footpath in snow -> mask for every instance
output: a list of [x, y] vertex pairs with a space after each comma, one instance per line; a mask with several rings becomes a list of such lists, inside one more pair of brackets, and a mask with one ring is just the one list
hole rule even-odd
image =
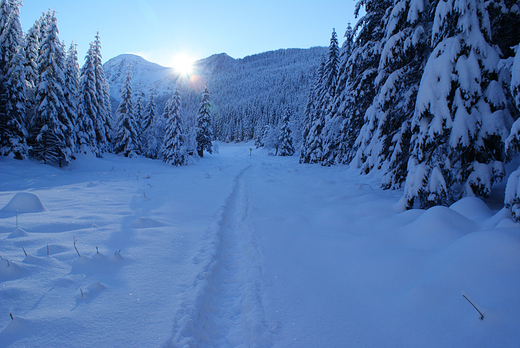
[[520, 225], [512, 222], [506, 210], [492, 210], [478, 198], [465, 198], [452, 206], [402, 212], [397, 205], [401, 192], [379, 190], [377, 175], [363, 176], [345, 166], [327, 167], [297, 164], [297, 158], [269, 157], [263, 149], [250, 152], [251, 144], [220, 144], [220, 154], [209, 155], [187, 167], [173, 167], [159, 161], [129, 159], [107, 154], [103, 160], [83, 156], [65, 170], [1, 157], [0, 166], [0, 347], [99, 346], [122, 347], [431, 347], [516, 347], [520, 341]]

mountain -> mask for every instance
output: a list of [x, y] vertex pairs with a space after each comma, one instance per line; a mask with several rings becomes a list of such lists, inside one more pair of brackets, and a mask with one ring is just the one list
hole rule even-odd
[[188, 80], [177, 75], [174, 69], [161, 66], [134, 55], [126, 54], [115, 57], [104, 64], [104, 71], [110, 86], [111, 97], [114, 111], [120, 101], [120, 91], [127, 67], [131, 65], [133, 73], [133, 92], [142, 91], [146, 98], [153, 87], [156, 91], [158, 110], [161, 114], [166, 101], [179, 83], [181, 92], [183, 115], [186, 119], [193, 118], [198, 110], [201, 90], [207, 81], [213, 105], [213, 116], [215, 120], [215, 135], [223, 140], [248, 140], [253, 137], [254, 129], [260, 129], [269, 124], [276, 125], [286, 106], [291, 106], [296, 119], [301, 120], [310, 85], [313, 81], [314, 75], [322, 57], [327, 52], [325, 47], [315, 47], [307, 49], [282, 49], [249, 56], [237, 60], [224, 53], [214, 55], [196, 62], [194, 75]]

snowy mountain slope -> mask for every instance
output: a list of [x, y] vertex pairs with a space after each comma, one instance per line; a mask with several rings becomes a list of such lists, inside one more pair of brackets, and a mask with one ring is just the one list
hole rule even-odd
[[[359, 176], [357, 170], [343, 166], [329, 167], [297, 164], [297, 158], [268, 156], [264, 149], [250, 151], [252, 143], [220, 144], [220, 154], [208, 155], [186, 167], [175, 167], [160, 161], [138, 158], [130, 159], [106, 153], [104, 158], [81, 156], [65, 169], [2, 157], [0, 162], [0, 347], [185, 347], [517, 347], [519, 342], [520, 302], [520, 250], [519, 223], [513, 223], [508, 210], [491, 210], [478, 198], [465, 198], [449, 207], [402, 211], [397, 208], [400, 192], [376, 189], [380, 178], [373, 174]], [[469, 298], [484, 315], [484, 320], [463, 295]]]

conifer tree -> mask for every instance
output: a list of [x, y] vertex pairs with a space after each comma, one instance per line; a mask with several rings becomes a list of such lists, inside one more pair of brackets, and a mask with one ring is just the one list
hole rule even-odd
[[365, 121], [365, 113], [372, 104], [376, 92], [375, 85], [383, 40], [385, 34], [383, 17], [392, 4], [391, 0], [367, 0], [358, 2], [355, 15], [359, 14], [360, 7], [364, 4], [365, 14], [354, 27], [354, 33], [359, 29], [355, 45], [346, 65], [347, 69], [343, 74], [342, 80], [346, 78], [345, 86], [340, 95], [342, 106], [340, 112], [344, 111], [344, 120], [339, 131], [341, 136], [340, 141], [345, 152], [341, 157], [334, 160], [340, 163], [350, 163], [356, 154], [356, 140]]
[[[412, 121], [412, 156], [409, 160], [404, 199], [408, 208], [412, 207], [415, 201], [421, 207], [450, 204], [456, 196], [476, 195], [485, 197], [489, 195], [492, 184], [501, 180], [504, 175], [504, 141], [508, 133], [505, 125], [510, 122], [504, 101], [506, 100], [497, 74], [499, 58], [497, 51], [490, 43], [491, 37], [490, 19], [485, 3], [475, 0], [455, 0], [450, 2], [438, 1], [432, 29], [432, 42], [434, 49], [427, 62], [418, 92], [415, 111]], [[459, 185], [461, 190], [455, 191]]]
[[[65, 69], [64, 76], [65, 74], [64, 94], [66, 102], [66, 106], [68, 117], [74, 127], [74, 133], [76, 132], [76, 128], [78, 113], [78, 104], [79, 82], [79, 68], [77, 55], [76, 44], [72, 43], [67, 54], [65, 65]], [[76, 146], [76, 138], [75, 134], [73, 138], [74, 142]]]
[[320, 108], [321, 104], [319, 98], [321, 87], [323, 83], [324, 75], [325, 61], [323, 60], [317, 72], [314, 84], [310, 92], [305, 112], [306, 125], [304, 127], [302, 148], [301, 150], [299, 162], [302, 163], [318, 163], [322, 158], [322, 141], [321, 134], [322, 130], [325, 125], [325, 121]]
[[283, 120], [282, 118], [280, 126], [279, 143], [279, 147], [278, 156], [292, 156], [295, 151], [293, 145], [293, 139], [291, 133], [290, 125], [290, 121], [292, 117], [292, 110], [290, 106], [287, 106], [284, 115]]
[[167, 103], [168, 104], [166, 117], [166, 129], [163, 148], [163, 158], [165, 162], [178, 166], [181, 165], [186, 165], [188, 156], [187, 148], [181, 115], [181, 102], [178, 89], [177, 88], [174, 94]]
[[110, 150], [110, 136], [112, 132], [111, 127], [111, 112], [109, 92], [109, 87], [103, 69], [100, 37], [98, 32], [95, 37], [95, 40], [92, 48], [93, 50], [93, 63], [95, 75], [95, 91], [97, 110], [96, 118], [94, 120], [94, 124], [95, 128], [97, 145], [101, 153], [105, 152]]
[[127, 157], [135, 157], [138, 153], [141, 145], [138, 143], [137, 126], [133, 111], [132, 96], [132, 71], [130, 66], [126, 72], [124, 84], [121, 90], [121, 101], [116, 112], [119, 121], [115, 139], [114, 150], [116, 154], [121, 154]]
[[9, 152], [13, 154], [15, 159], [26, 159], [28, 152], [27, 140], [28, 136], [26, 125], [26, 94], [24, 60], [22, 46], [13, 59], [8, 74], [7, 84], [8, 98], [7, 108], [8, 116], [6, 131], [4, 135], [8, 142], [8, 147], [4, 153]]
[[391, 11], [384, 16], [385, 32], [377, 76], [375, 80], [377, 93], [373, 101], [373, 105], [368, 109], [365, 115], [365, 121], [357, 141], [357, 158], [364, 174], [376, 167], [386, 173], [382, 184], [382, 188], [400, 188], [404, 183], [407, 173], [407, 165], [410, 154], [411, 128], [411, 121], [415, 108], [415, 102], [424, 67], [431, 52], [427, 32], [433, 19], [429, 2], [422, 5], [422, 0], [400, 0], [395, 2]]
[[64, 48], [58, 37], [59, 33], [56, 16], [52, 12], [47, 27], [47, 31], [41, 45], [38, 63], [38, 69], [40, 80], [36, 90], [36, 112], [31, 123], [30, 138], [32, 149], [32, 155], [38, 160], [44, 163], [57, 163], [61, 166], [70, 163], [74, 146], [73, 137], [73, 126], [68, 116], [65, 96], [63, 91], [65, 82], [64, 70], [65, 66], [65, 53]]
[[[134, 106], [134, 114], [137, 126], [138, 126], [138, 132], [139, 142], [143, 147], [144, 143], [143, 134], [144, 130], [143, 127], [144, 107], [143, 102], [144, 94], [140, 89], [136, 94], [136, 100]], [[144, 151], [141, 147], [140, 152], [144, 154]]]
[[30, 95], [34, 95], [34, 89], [39, 79], [38, 73], [38, 69], [37, 65], [39, 48], [41, 39], [40, 38], [40, 30], [39, 28], [40, 22], [36, 21], [32, 27], [28, 31], [25, 36], [25, 47], [24, 45], [25, 61], [24, 65], [25, 67], [25, 71], [27, 88], [31, 91]]
[[93, 43], [91, 43], [88, 51], [85, 57], [85, 61], [80, 73], [79, 90], [79, 96], [77, 114], [76, 139], [77, 145], [77, 151], [85, 153], [90, 152], [101, 157], [101, 151], [98, 146], [95, 128], [95, 121], [98, 111], [98, 101], [96, 89], [96, 79], [94, 63], [94, 56]]
[[[13, 153], [16, 159], [26, 158], [28, 149], [26, 143], [27, 139], [26, 122], [26, 102], [25, 73], [23, 49], [23, 35], [21, 27], [19, 10], [20, 2], [15, 0], [6, 5], [0, 5], [2, 15], [7, 17], [4, 27], [0, 36], [0, 82], [2, 95], [0, 97], [0, 153], [5, 154]], [[0, 20], [4, 23], [4, 18]]]
[[207, 83], [202, 93], [201, 101], [199, 109], [197, 116], [196, 137], [197, 145], [197, 152], [200, 157], [204, 157], [203, 156], [204, 149], [211, 154], [213, 151], [212, 145], [213, 135], [212, 121], [211, 117], [210, 110], [211, 103]]
[[335, 85], [334, 97], [332, 98], [330, 107], [327, 111], [329, 115], [328, 116], [324, 140], [324, 153], [321, 159], [321, 165], [331, 165], [340, 163], [347, 151], [344, 141], [342, 143], [345, 119], [344, 100], [347, 95], [345, 90], [348, 77], [347, 73], [350, 56], [354, 47], [354, 32], [349, 22], [345, 34], [345, 40], [341, 49], [337, 77], [337, 81]]
[[[162, 140], [161, 131], [162, 133], [162, 123], [158, 114], [155, 99], [156, 92], [153, 88], [150, 92], [150, 97], [144, 112], [143, 119], [141, 127], [142, 131], [142, 139], [143, 155], [149, 158], [158, 158], [160, 147], [160, 143]], [[165, 113], [164, 118], [168, 117]]]

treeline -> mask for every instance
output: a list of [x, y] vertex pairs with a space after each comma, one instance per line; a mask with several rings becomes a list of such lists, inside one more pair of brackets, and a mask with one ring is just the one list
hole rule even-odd
[[[319, 69], [305, 109], [305, 126], [300, 157], [300, 163], [319, 163], [323, 165], [346, 164], [360, 168], [362, 174], [377, 170], [384, 172], [382, 187], [386, 189], [404, 188], [403, 204], [408, 208], [415, 206], [424, 208], [436, 205], [447, 205], [464, 196], [490, 196], [491, 186], [505, 178], [505, 164], [520, 150], [520, 55], [516, 54], [520, 40], [520, 8], [517, 0], [482, 1], [478, 0], [368, 0], [357, 3], [356, 17], [362, 4], [366, 13], [353, 28], [348, 27], [341, 49], [334, 30], [327, 54]], [[504, 204], [520, 219], [520, 170], [509, 176]]]

